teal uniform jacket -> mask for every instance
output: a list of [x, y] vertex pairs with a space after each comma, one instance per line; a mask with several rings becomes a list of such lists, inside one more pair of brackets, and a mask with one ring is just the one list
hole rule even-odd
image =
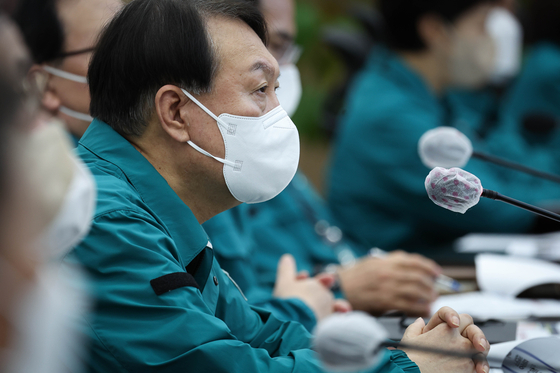
[[[336, 142], [329, 173], [328, 190], [328, 203], [345, 233], [365, 250], [373, 246], [391, 250], [400, 248], [424, 254], [435, 259], [445, 260], [454, 257], [450, 245], [456, 238], [471, 232], [499, 232], [522, 233], [531, 228], [535, 217], [526, 211], [495, 201], [483, 200], [464, 215], [457, 214], [436, 206], [428, 197], [423, 183], [430, 170], [422, 164], [418, 154], [418, 141], [425, 132], [438, 126], [453, 125], [470, 137], [476, 149], [499, 155], [509, 152], [516, 153], [525, 151], [523, 142], [515, 138], [494, 138], [491, 142], [482, 144], [474, 141], [474, 125], [459, 111], [454, 112], [443, 104], [418, 74], [413, 71], [395, 54], [383, 48], [375, 48], [369, 61], [354, 82]], [[560, 188], [555, 185], [472, 159], [464, 169], [479, 177], [484, 187], [530, 203], [535, 203], [548, 198], [558, 198]]]
[[[90, 234], [63, 259], [63, 264], [81, 264], [90, 278], [95, 306], [92, 315], [78, 324], [86, 334], [91, 351], [88, 367], [89, 372], [319, 372], [321, 368], [310, 346], [310, 334], [298, 323], [280, 321], [268, 312], [249, 305], [233, 281], [221, 269], [215, 258], [206, 234], [190, 210], [144, 157], [127, 141], [104, 123], [95, 120], [79, 143], [78, 153], [94, 174], [98, 187], [98, 203]], [[381, 364], [371, 371], [395, 372], [408, 371], [418, 373], [418, 368], [402, 353], [385, 352]]]
[[[302, 301], [296, 298], [286, 299], [272, 297], [274, 279], [271, 287], [263, 286], [260, 278], [262, 266], [258, 264], [257, 254], [268, 253], [267, 246], [258, 247], [255, 243], [252, 234], [248, 205], [242, 205], [217, 215], [202, 225], [208, 234], [213, 245], [215, 256], [223, 269], [229, 273], [235, 280], [251, 304], [269, 311], [279, 319], [287, 321], [296, 321], [302, 324], [310, 333], [316, 325], [316, 319], [312, 310]], [[269, 276], [275, 277], [278, 259], [267, 268]]]
[[342, 247], [348, 249], [342, 254], [355, 256], [351, 246], [342, 241], [335, 245], [329, 244], [326, 238], [317, 233], [317, 224], [332, 224], [333, 220], [324, 202], [302, 174], [298, 173], [285, 190], [270, 201], [253, 205], [242, 205], [218, 215], [203, 225], [210, 237], [213, 244], [215, 253], [221, 266], [232, 275], [252, 304], [268, 309], [276, 316], [284, 320], [297, 320], [311, 331], [316, 322], [312, 312], [300, 300], [271, 298], [275, 282], [278, 262], [281, 256], [288, 253], [294, 256], [299, 271], [306, 271], [311, 275], [322, 272], [328, 264], [339, 264], [338, 254]]

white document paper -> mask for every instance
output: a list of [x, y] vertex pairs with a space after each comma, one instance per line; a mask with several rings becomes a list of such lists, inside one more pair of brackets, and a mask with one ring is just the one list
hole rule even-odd
[[519, 299], [506, 295], [484, 292], [473, 292], [471, 293], [457, 294], [442, 296], [432, 305], [432, 312], [434, 313], [441, 308], [445, 306], [450, 307], [460, 313], [467, 313], [480, 320], [498, 319], [503, 320], [519, 320], [526, 319], [530, 317], [560, 317], [560, 302], [553, 300], [543, 300]]
[[470, 234], [457, 240], [454, 245], [457, 252], [464, 253], [493, 253], [527, 257], [533, 257], [553, 261], [560, 261], [560, 233], [550, 233], [541, 235], [517, 235], [495, 234]]
[[486, 254], [482, 254], [477, 256], [475, 260], [476, 265], [477, 281], [481, 290], [487, 292], [515, 297], [525, 290], [534, 286], [551, 283], [556, 283], [560, 284], [560, 265], [537, 259]]

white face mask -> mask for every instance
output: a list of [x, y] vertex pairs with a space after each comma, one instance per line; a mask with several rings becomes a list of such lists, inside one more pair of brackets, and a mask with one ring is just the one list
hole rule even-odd
[[496, 47], [492, 38], [488, 35], [482, 35], [475, 37], [467, 37], [454, 32], [453, 37], [453, 47], [451, 55], [449, 69], [450, 77], [450, 81], [453, 86], [465, 88], [479, 88], [488, 83], [492, 74], [495, 65]]
[[20, 145], [24, 152], [22, 159], [28, 180], [28, 184], [32, 186], [37, 210], [35, 215], [39, 220], [39, 224], [42, 232], [36, 240], [37, 253], [43, 259], [48, 260], [65, 254], [85, 236], [89, 230], [95, 209], [96, 199], [96, 186], [90, 171], [74, 153], [63, 125], [58, 120], [52, 120], [41, 125], [25, 138]]
[[[49, 73], [58, 77], [79, 83], [88, 84], [87, 77], [74, 74], [52, 67], [44, 64], [43, 69]], [[93, 118], [89, 114], [76, 111], [70, 109], [66, 107], [61, 105], [59, 109], [62, 113], [72, 118], [87, 122], [92, 122]]]
[[43, 248], [51, 257], [58, 257], [63, 255], [80, 243], [83, 238], [87, 235], [91, 226], [96, 204], [96, 185], [91, 173], [81, 160], [72, 155], [72, 159], [74, 163], [74, 174], [58, 213], [55, 218], [50, 224], [40, 241]]
[[299, 70], [295, 64], [286, 64], [284, 65], [280, 65], [279, 88], [276, 92], [280, 104], [291, 118], [295, 114], [300, 102], [302, 94], [302, 84]]
[[186, 96], [209, 115], [216, 120], [225, 145], [225, 159], [217, 157], [200, 148], [191, 141], [188, 142], [195, 150], [224, 164], [223, 171], [227, 186], [232, 196], [239, 201], [251, 204], [268, 201], [278, 195], [291, 181], [295, 175], [299, 163], [300, 147], [298, 131], [286, 112], [280, 105], [262, 117], [246, 117], [227, 114], [215, 115], [185, 90], [183, 90]]
[[502, 83], [516, 76], [520, 70], [522, 55], [523, 31], [521, 24], [511, 12], [501, 7], [496, 7], [488, 16], [486, 27], [493, 40], [496, 45], [496, 57], [494, 69], [491, 79], [493, 82]]

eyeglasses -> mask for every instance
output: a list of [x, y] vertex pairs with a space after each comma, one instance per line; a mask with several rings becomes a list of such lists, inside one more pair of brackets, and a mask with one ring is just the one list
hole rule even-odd
[[69, 57], [87, 53], [94, 52], [96, 48], [94, 47], [89, 47], [91, 48], [87, 48], [73, 51], [66, 52], [62, 52], [57, 55], [57, 59], [63, 59]]

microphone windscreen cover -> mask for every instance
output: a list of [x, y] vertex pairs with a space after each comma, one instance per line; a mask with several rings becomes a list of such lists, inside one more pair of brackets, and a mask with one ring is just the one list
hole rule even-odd
[[418, 145], [418, 149], [419, 155], [424, 165], [431, 169], [435, 167], [443, 167], [447, 168], [456, 167], [464, 167], [471, 158], [473, 151], [472, 143], [463, 133], [452, 127], [438, 127], [425, 133], [420, 139]]
[[436, 167], [430, 172], [425, 181], [426, 190], [431, 200], [437, 205], [455, 212], [463, 214], [470, 208], [474, 206], [479, 202], [483, 189], [480, 180], [475, 176], [465, 171], [458, 168], [445, 169], [440, 167]]
[[388, 337], [388, 332], [371, 316], [362, 312], [350, 312], [342, 314], [336, 314], [320, 322], [314, 330], [314, 339], [313, 348], [318, 354], [321, 361], [329, 371], [342, 372], [354, 372], [373, 367], [384, 353], [384, 349], [379, 347]]

